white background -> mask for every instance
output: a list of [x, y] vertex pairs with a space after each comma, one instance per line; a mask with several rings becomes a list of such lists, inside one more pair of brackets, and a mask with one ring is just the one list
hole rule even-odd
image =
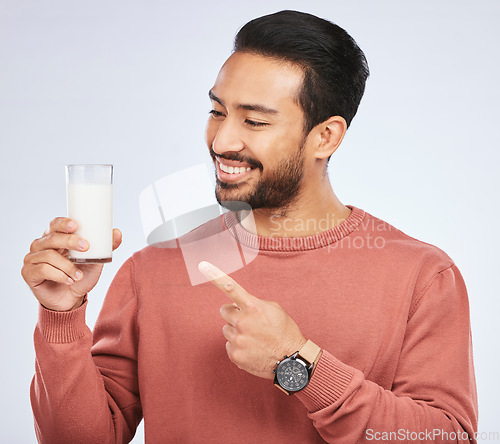
[[[234, 1], [200, 2], [136, 1], [42, 1], [0, 0], [0, 198], [1, 366], [0, 443], [35, 443], [28, 389], [34, 368], [32, 337], [37, 315], [37, 304], [19, 273], [32, 239], [39, 237], [53, 217], [65, 214], [64, 164], [71, 163], [113, 163], [115, 167], [115, 225], [123, 230], [124, 241], [111, 264], [105, 266], [102, 279], [90, 297], [88, 324], [93, 325], [109, 282], [126, 258], [145, 245], [138, 206], [138, 195], [150, 183], [170, 173], [209, 160], [204, 141], [204, 126], [210, 108], [207, 94], [222, 63], [230, 53], [235, 32], [250, 19], [282, 9], [305, 10], [338, 23], [352, 35], [365, 52], [372, 72], [360, 110], [341, 148], [331, 159], [330, 176], [336, 193], [343, 203], [352, 204], [388, 221], [412, 236], [439, 246], [456, 261], [469, 289], [477, 382], [480, 407], [480, 432], [500, 432], [498, 368], [499, 336], [498, 248], [499, 132], [498, 128], [500, 4], [497, 0], [461, 1], [313, 1], [306, 2], [269, 0], [239, 4]], [[143, 428], [134, 442], [143, 442]]]

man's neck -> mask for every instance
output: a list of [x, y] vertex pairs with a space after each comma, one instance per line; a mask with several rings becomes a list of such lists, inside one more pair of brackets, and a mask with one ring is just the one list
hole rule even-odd
[[351, 210], [339, 201], [331, 187], [327, 187], [320, 192], [316, 191], [313, 195], [305, 195], [299, 196], [292, 206], [286, 209], [257, 209], [252, 212], [253, 218], [248, 215], [240, 215], [241, 224], [248, 231], [261, 236], [270, 237], [300, 237], [314, 235], [328, 230], [338, 225], [350, 215]]

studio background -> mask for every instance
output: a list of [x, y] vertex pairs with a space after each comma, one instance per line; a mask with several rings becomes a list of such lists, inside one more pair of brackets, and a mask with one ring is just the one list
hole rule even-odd
[[[119, 266], [135, 251], [146, 246], [139, 210], [139, 194], [154, 181], [183, 168], [210, 161], [204, 141], [204, 129], [210, 106], [207, 94], [221, 66], [230, 53], [234, 35], [241, 26], [252, 18], [283, 9], [303, 10], [338, 23], [354, 37], [367, 56], [371, 71], [362, 103], [341, 147], [331, 159], [329, 173], [335, 192], [344, 204], [353, 204], [385, 220], [413, 237], [438, 246], [450, 255], [463, 274], [469, 292], [480, 415], [479, 430], [487, 442], [500, 433], [498, 398], [499, 336], [498, 241], [499, 139], [498, 112], [500, 67], [498, 55], [500, 4], [497, 0], [461, 1], [314, 1], [257, 1], [240, 6], [237, 2], [95, 1], [84, 2], [0, 0], [0, 147], [1, 223], [0, 276], [2, 284], [0, 319], [1, 443], [36, 443], [28, 390], [34, 370], [33, 331], [36, 323], [38, 304], [19, 274], [31, 241], [40, 236], [54, 216], [65, 215], [65, 163], [112, 163], [115, 167], [114, 225], [122, 230], [124, 240], [90, 297], [86, 320], [92, 328], [106, 291]], [[144, 442], [142, 424], [133, 442]]]

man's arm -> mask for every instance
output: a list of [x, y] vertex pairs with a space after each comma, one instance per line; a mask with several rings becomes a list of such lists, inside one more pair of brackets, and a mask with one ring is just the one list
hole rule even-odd
[[94, 337], [85, 323], [86, 302], [76, 310], [63, 312], [49, 310], [40, 305], [39, 319], [34, 336], [36, 359], [36, 370], [31, 387], [31, 399], [37, 437], [40, 443], [123, 443], [131, 440], [142, 417], [138, 391], [137, 370], [136, 303], [132, 279], [133, 265], [130, 259], [120, 269], [109, 290], [94, 330]]
[[[388, 390], [365, 378], [362, 372], [343, 363], [324, 350], [308, 386], [295, 395], [304, 403], [315, 426], [326, 442], [401, 441], [471, 442], [477, 427], [477, 401], [473, 366], [467, 291], [458, 269], [454, 265], [435, 274], [420, 294], [415, 297], [408, 318], [406, 334], [392, 388]], [[277, 304], [259, 300], [245, 291], [233, 280], [218, 270], [203, 263], [199, 269], [235, 302], [221, 307], [221, 314], [227, 322], [222, 332], [228, 341], [226, 345], [230, 359], [241, 368], [255, 375], [271, 379], [276, 360], [299, 349], [305, 341], [294, 322]]]
[[[467, 293], [461, 276], [455, 265], [435, 275], [417, 299], [409, 316], [406, 335], [392, 389], [386, 390], [364, 378], [362, 372], [344, 364], [325, 351], [310, 384], [297, 395], [308, 409], [310, 417], [325, 440], [330, 442], [339, 440], [356, 441], [383, 439], [385, 433], [393, 432], [393, 440], [411, 439], [418, 441], [468, 442], [477, 430], [477, 401], [473, 366]], [[400, 434], [394, 439], [394, 432]]]

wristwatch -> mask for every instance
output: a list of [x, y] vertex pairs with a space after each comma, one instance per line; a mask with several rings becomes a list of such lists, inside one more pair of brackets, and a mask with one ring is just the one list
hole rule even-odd
[[277, 365], [274, 371], [275, 375], [274, 384], [287, 395], [291, 395], [305, 388], [309, 382], [312, 375], [315, 363], [319, 360], [321, 348], [309, 340], [301, 349], [290, 356], [285, 356], [282, 360], [277, 362]]

